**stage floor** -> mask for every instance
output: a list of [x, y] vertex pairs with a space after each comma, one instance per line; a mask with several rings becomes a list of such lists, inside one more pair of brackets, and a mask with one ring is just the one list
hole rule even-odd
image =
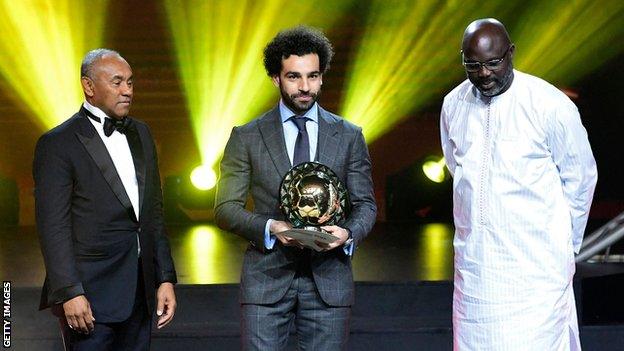
[[[426, 224], [403, 223], [399, 224], [378, 223], [371, 233], [356, 251], [353, 260], [354, 280], [359, 281], [382, 282], [402, 281], [447, 281], [452, 279], [453, 269], [453, 251], [452, 247], [453, 225], [444, 223]], [[180, 284], [226, 284], [239, 282], [243, 255], [248, 243], [240, 237], [220, 230], [214, 225], [207, 223], [198, 225], [168, 226], [169, 238]], [[3, 281], [10, 280], [15, 287], [28, 287], [41, 286], [45, 275], [44, 265], [35, 228], [30, 226], [0, 228], [0, 275]]]

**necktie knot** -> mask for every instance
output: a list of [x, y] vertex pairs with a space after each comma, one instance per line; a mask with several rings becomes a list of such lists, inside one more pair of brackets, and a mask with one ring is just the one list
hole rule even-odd
[[309, 118], [300, 116], [294, 116], [289, 119], [298, 127], [299, 132], [306, 131], [306, 123]]
[[127, 130], [130, 122], [128, 118], [124, 117], [123, 119], [118, 119], [105, 118], [103, 127], [105, 136], [109, 137], [116, 130], [121, 133], [124, 134]]

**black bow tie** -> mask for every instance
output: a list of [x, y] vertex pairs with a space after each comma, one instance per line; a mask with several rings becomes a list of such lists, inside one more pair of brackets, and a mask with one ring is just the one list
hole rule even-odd
[[116, 129], [120, 133], [125, 134], [129, 126], [130, 121], [126, 116], [121, 119], [117, 119], [105, 118], [103, 127], [105, 136], [109, 137]]
[[[131, 123], [129, 118], [125, 117], [121, 119], [113, 119], [106, 117], [104, 120], [103, 128], [105, 136], [109, 137], [116, 130], [123, 134], [127, 132], [129, 128]], [[84, 109], [85, 112], [88, 117], [101, 124], [101, 119], [93, 114], [88, 110]]]

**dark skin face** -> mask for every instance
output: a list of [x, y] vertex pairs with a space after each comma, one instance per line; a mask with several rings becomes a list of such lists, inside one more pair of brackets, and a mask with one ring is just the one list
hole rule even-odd
[[92, 105], [99, 108], [108, 116], [112, 118], [120, 119], [127, 116], [129, 112], [133, 95], [133, 80], [132, 71], [128, 63], [121, 57], [114, 55], [108, 55], [103, 57], [95, 62], [92, 71], [92, 77], [82, 77], [81, 81], [86, 100]]
[[471, 82], [484, 96], [491, 97], [499, 95], [508, 90], [513, 80], [513, 67], [512, 60], [515, 49], [504, 27], [500, 22], [490, 19], [478, 20], [470, 24], [465, 32], [462, 46], [463, 58], [465, 62], [478, 62], [483, 63], [494, 60], [503, 59], [502, 64], [499, 69], [493, 70], [488, 69], [482, 65], [477, 72], [466, 72], [468, 78]]

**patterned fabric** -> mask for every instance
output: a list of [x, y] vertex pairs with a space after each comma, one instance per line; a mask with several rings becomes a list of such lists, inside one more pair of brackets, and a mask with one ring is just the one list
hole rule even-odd
[[[279, 208], [279, 187], [284, 176], [291, 167], [284, 139], [283, 125], [278, 106], [248, 124], [234, 128], [225, 149], [221, 165], [215, 205], [215, 218], [218, 226], [250, 241], [250, 246], [245, 254], [241, 279], [241, 303], [256, 304], [272, 304], [281, 299], [290, 286], [301, 258], [300, 249], [284, 246], [278, 243], [270, 251], [264, 248], [264, 229], [268, 219], [285, 220]], [[332, 169], [346, 186], [349, 192], [352, 209], [347, 219], [338, 225], [351, 231], [356, 247], [369, 233], [375, 221], [376, 209], [373, 192], [370, 157], [360, 128], [319, 107], [317, 160]], [[316, 286], [323, 301], [330, 306], [350, 306], [353, 302], [353, 283], [350, 258], [340, 248], [326, 252], [312, 253], [311, 268]], [[249, 194], [253, 202], [253, 208], [246, 207]]]
[[572, 281], [575, 269], [574, 254], [580, 247], [597, 178], [595, 161], [576, 107], [563, 93], [543, 80], [514, 70], [514, 81], [507, 92], [492, 98], [482, 97], [469, 81], [465, 81], [445, 97], [441, 115], [441, 142], [448, 167], [453, 177], [453, 208], [456, 230], [454, 242], [455, 253], [454, 302], [453, 317], [455, 350], [580, 350]]

